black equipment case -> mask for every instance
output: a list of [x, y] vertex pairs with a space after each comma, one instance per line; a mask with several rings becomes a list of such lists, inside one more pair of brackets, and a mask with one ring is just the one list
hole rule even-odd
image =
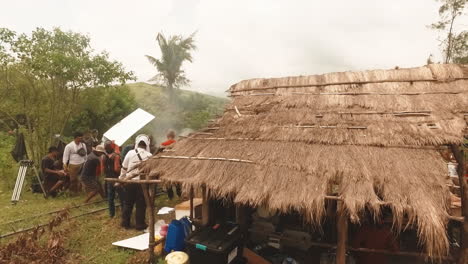
[[186, 240], [186, 244], [191, 264], [235, 264], [242, 260], [242, 252], [243, 248], [242, 237], [240, 229], [237, 225], [224, 225], [222, 226], [216, 225], [213, 227], [206, 227], [192, 233]]

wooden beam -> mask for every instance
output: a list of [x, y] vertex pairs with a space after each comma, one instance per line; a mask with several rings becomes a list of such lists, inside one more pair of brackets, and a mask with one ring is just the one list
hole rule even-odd
[[462, 222], [462, 224], [465, 220], [465, 217], [461, 216], [462, 217], [456, 216], [448, 216], [448, 219], [453, 221]]
[[461, 236], [462, 236], [461, 243], [460, 255], [458, 260], [458, 264], [464, 264], [468, 263], [468, 185], [467, 181], [465, 177], [466, 172], [465, 169], [465, 160], [463, 150], [457, 145], [453, 144], [451, 147], [453, 153], [458, 164], [458, 170], [457, 170], [459, 178], [462, 209], [462, 214], [464, 218], [464, 221], [462, 225]]
[[202, 226], [207, 226], [209, 223], [210, 219], [209, 214], [210, 210], [209, 205], [209, 198], [208, 191], [205, 185], [202, 185]]
[[346, 264], [346, 252], [348, 236], [348, 220], [344, 206], [343, 202], [339, 200], [337, 210], [337, 222], [336, 220], [337, 228], [337, 239], [336, 260], [336, 264]]
[[[363, 248], [357, 248], [350, 247], [346, 248], [350, 251], [359, 252], [373, 253], [377, 254], [381, 254], [397, 256], [403, 256], [410, 257], [425, 258], [430, 259], [430, 256], [426, 254], [422, 253], [415, 252], [401, 251], [394, 251], [377, 249]], [[317, 247], [321, 247], [325, 248], [336, 249], [337, 247], [336, 245], [327, 243], [317, 242], [307, 242], [311, 245]], [[452, 257], [447, 257], [441, 256], [440, 259], [449, 260], [453, 260]], [[439, 257], [434, 257], [437, 258]]]
[[246, 206], [241, 204], [237, 204], [236, 207], [236, 221], [239, 226], [242, 233], [242, 234], [247, 235], [248, 233], [249, 224], [248, 222], [247, 207]]

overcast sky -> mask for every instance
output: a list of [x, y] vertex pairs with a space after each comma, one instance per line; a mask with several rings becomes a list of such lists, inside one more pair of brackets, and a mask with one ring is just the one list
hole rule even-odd
[[[157, 33], [187, 35], [197, 30], [196, 39], [198, 49], [194, 54], [194, 63], [183, 65], [192, 84], [189, 89], [210, 93], [221, 94], [232, 84], [244, 79], [260, 77], [275, 77], [293, 75], [304, 75], [340, 71], [419, 66], [425, 63], [431, 52], [439, 59], [437, 33], [425, 27], [438, 19], [438, 3], [433, 0], [306, 0], [301, 1], [249, 0], [224, 1], [220, 0], [52, 0], [2, 1], [0, 12], [0, 27], [6, 27], [21, 33], [30, 32], [37, 27], [51, 28], [59, 26], [63, 29], [77, 31], [91, 36], [93, 48], [98, 51], [107, 50], [111, 57], [122, 62], [128, 70], [134, 71], [139, 81], [146, 81], [156, 74], [155, 68], [149, 64], [144, 55], [160, 56], [155, 39]], [[460, 24], [467, 27], [468, 22]]]

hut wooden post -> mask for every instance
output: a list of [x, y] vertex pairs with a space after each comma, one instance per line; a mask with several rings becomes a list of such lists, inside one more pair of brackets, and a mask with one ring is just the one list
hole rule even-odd
[[110, 182], [115, 182], [131, 184], [138, 184], [141, 186], [148, 212], [149, 212], [149, 254], [148, 263], [153, 264], [156, 260], [154, 252], [154, 247], [158, 244], [165, 240], [161, 239], [156, 242], [155, 240], [154, 219], [155, 221], [154, 212], [154, 203], [155, 193], [154, 184], [161, 183], [161, 180], [154, 180], [148, 179], [145, 177], [141, 177], [144, 178], [139, 180], [123, 179], [109, 178], [105, 178], [105, 181]]
[[244, 235], [248, 233], [248, 224], [247, 211], [247, 207], [244, 205], [236, 205], [236, 221], [239, 226], [241, 231]]
[[204, 226], [208, 225], [210, 220], [209, 217], [209, 212], [210, 210], [209, 205], [209, 201], [208, 192], [205, 185], [203, 185], [202, 188], [202, 226]]
[[462, 224], [461, 237], [462, 235], [461, 244], [461, 249], [460, 256], [458, 262], [460, 264], [464, 264], [468, 263], [468, 186], [467, 182], [465, 178], [465, 167], [464, 154], [462, 149], [457, 145], [451, 145], [452, 152], [453, 152], [455, 157], [458, 164], [458, 171], [460, 185], [460, 189], [462, 209], [462, 215], [464, 216], [464, 220]]
[[151, 184], [141, 184], [143, 191], [144, 196], [147, 209], [149, 213], [149, 246], [148, 251], [149, 254], [148, 259], [148, 263], [152, 264], [155, 263], [156, 257], [155, 259], [154, 248], [156, 244], [155, 241], [154, 219], [154, 192], [150, 192], [152, 191], [148, 190], [154, 186]]
[[337, 205], [337, 239], [336, 260], [336, 264], [345, 264], [346, 262], [346, 248], [348, 237], [348, 221], [345, 210], [344, 209], [344, 205], [342, 201], [338, 201]]
[[190, 188], [189, 198], [190, 200], [190, 218], [193, 222], [194, 216], [194, 208], [193, 204], [194, 196], [194, 189], [192, 185]]

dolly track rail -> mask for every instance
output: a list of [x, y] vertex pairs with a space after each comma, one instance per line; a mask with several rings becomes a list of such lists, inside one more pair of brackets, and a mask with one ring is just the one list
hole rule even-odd
[[[97, 201], [90, 203], [77, 205], [72, 207], [60, 209], [61, 210], [56, 210], [49, 212], [33, 216], [26, 218], [15, 220], [14, 221], [0, 224], [1, 225], [5, 225], [19, 222], [38, 217], [39, 216], [51, 215], [55, 213], [58, 213], [62, 211], [67, 210], [79, 208], [83, 206], [95, 204], [106, 201], [108, 200], [99, 200], [101, 201]], [[50, 223], [45, 223], [47, 224], [41, 224], [31, 227], [8, 233], [0, 235], [0, 239], [6, 238], [12, 236], [33, 230], [35, 228], [47, 226]], [[109, 209], [106, 207], [83, 213], [78, 215], [69, 217], [68, 219], [73, 219], [101, 212]], [[156, 197], [161, 196], [159, 195], [165, 194], [164, 192], [160, 192], [155, 194]], [[116, 204], [115, 207], [120, 207], [120, 204]]]
[[53, 214], [56, 213], [58, 213], [62, 211], [67, 210], [79, 208], [85, 206], [92, 205], [107, 201], [108, 200], [102, 200], [96, 201], [94, 202], [81, 204], [70, 207], [60, 209], [44, 213], [32, 216], [26, 218], [18, 219], [13, 221], [2, 223], [0, 223], [0, 226], [7, 225], [15, 224], [16, 223], [21, 222], [35, 218]]
[[[12, 236], [22, 233], [30, 231], [36, 228], [47, 226], [50, 224], [48, 223], [44, 224], [36, 225], [35, 226], [28, 228], [20, 230], [13, 232], [8, 233], [1, 235], [0, 234], [0, 239], [1, 239]], [[88, 215], [100, 212], [106, 210], [108, 210], [108, 207], [104, 208], [102, 208], [94, 210], [78, 215], [67, 218], [69, 219], [73, 219]], [[59, 212], [68, 209], [65, 209], [58, 211]], [[116, 207], [120, 206], [120, 204], [117, 204]]]

